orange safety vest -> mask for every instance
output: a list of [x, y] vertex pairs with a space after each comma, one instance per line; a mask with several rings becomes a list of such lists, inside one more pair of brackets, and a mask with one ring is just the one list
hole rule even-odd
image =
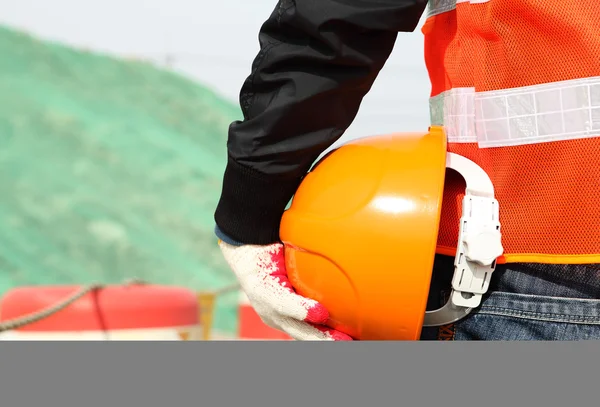
[[[445, 126], [448, 139], [448, 150], [471, 159], [485, 170], [493, 182], [500, 209], [500, 221], [505, 254], [497, 263], [526, 262], [565, 264], [600, 263], [600, 0], [430, 0], [426, 22], [422, 30], [425, 36], [425, 60], [432, 86], [430, 108], [432, 124]], [[464, 182], [456, 173], [448, 173], [438, 244], [438, 254], [455, 255]]]

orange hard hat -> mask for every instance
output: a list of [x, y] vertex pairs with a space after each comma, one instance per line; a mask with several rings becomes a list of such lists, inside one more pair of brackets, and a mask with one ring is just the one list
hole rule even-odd
[[[286, 265], [291, 283], [299, 294], [321, 302], [330, 312], [329, 326], [346, 333], [358, 340], [418, 340], [423, 326], [437, 326], [456, 321], [478, 306], [482, 295], [487, 290], [496, 259], [502, 254], [498, 206], [490, 179], [480, 167], [464, 157], [447, 152], [445, 132], [442, 127], [431, 127], [428, 132], [376, 136], [350, 141], [326, 155], [304, 178], [281, 222], [280, 236], [285, 248]], [[454, 169], [465, 178], [467, 187], [464, 199], [452, 292], [447, 304], [438, 310], [426, 311], [440, 220], [446, 168]]]

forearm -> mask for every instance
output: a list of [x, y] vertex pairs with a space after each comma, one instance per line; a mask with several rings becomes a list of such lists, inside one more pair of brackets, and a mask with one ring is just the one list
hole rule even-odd
[[362, 100], [371, 87], [392, 50], [399, 31], [414, 31], [425, 6], [425, 0], [340, 1], [308, 0], [282, 1], [261, 28], [259, 36], [261, 49], [241, 90], [240, 102], [244, 116], [243, 121], [233, 122], [229, 129], [228, 162], [224, 178], [222, 195], [215, 215], [216, 222], [222, 232], [239, 242], [254, 244], [267, 244], [278, 240], [279, 221], [286, 205], [315, 159], [341, 136], [355, 118]]

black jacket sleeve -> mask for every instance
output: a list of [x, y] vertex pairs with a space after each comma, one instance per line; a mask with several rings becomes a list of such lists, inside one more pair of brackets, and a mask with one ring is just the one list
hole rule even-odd
[[363, 98], [370, 89], [392, 50], [399, 32], [414, 32], [428, 0], [280, 0], [272, 14], [262, 26], [259, 34], [260, 50], [253, 63], [251, 73], [240, 91], [240, 102], [244, 120], [231, 123], [227, 144], [228, 160], [224, 175], [222, 192], [215, 214], [215, 219], [218, 229], [235, 240], [247, 244], [268, 244], [278, 241], [280, 220], [284, 210], [303, 177], [320, 154], [340, 138], [355, 118]]

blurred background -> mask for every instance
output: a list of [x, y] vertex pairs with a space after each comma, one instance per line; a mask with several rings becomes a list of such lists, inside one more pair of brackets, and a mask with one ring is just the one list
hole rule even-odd
[[[222, 3], [203, 0], [110, 0], [98, 1], [66, 0], [1, 0], [0, 19], [0, 294], [16, 286], [54, 284], [120, 283], [128, 278], [139, 278], [153, 283], [185, 286], [197, 290], [215, 290], [236, 282], [221, 257], [213, 233], [213, 213], [219, 196], [226, 155], [227, 126], [241, 117], [237, 96], [258, 50], [258, 29], [276, 5], [276, 0], [230, 0]], [[419, 32], [400, 34], [395, 51], [362, 106], [357, 118], [340, 142], [357, 137], [397, 131], [421, 131], [427, 129], [429, 84], [423, 60], [423, 35]], [[226, 337], [236, 332], [237, 292], [219, 297], [213, 329]]]

